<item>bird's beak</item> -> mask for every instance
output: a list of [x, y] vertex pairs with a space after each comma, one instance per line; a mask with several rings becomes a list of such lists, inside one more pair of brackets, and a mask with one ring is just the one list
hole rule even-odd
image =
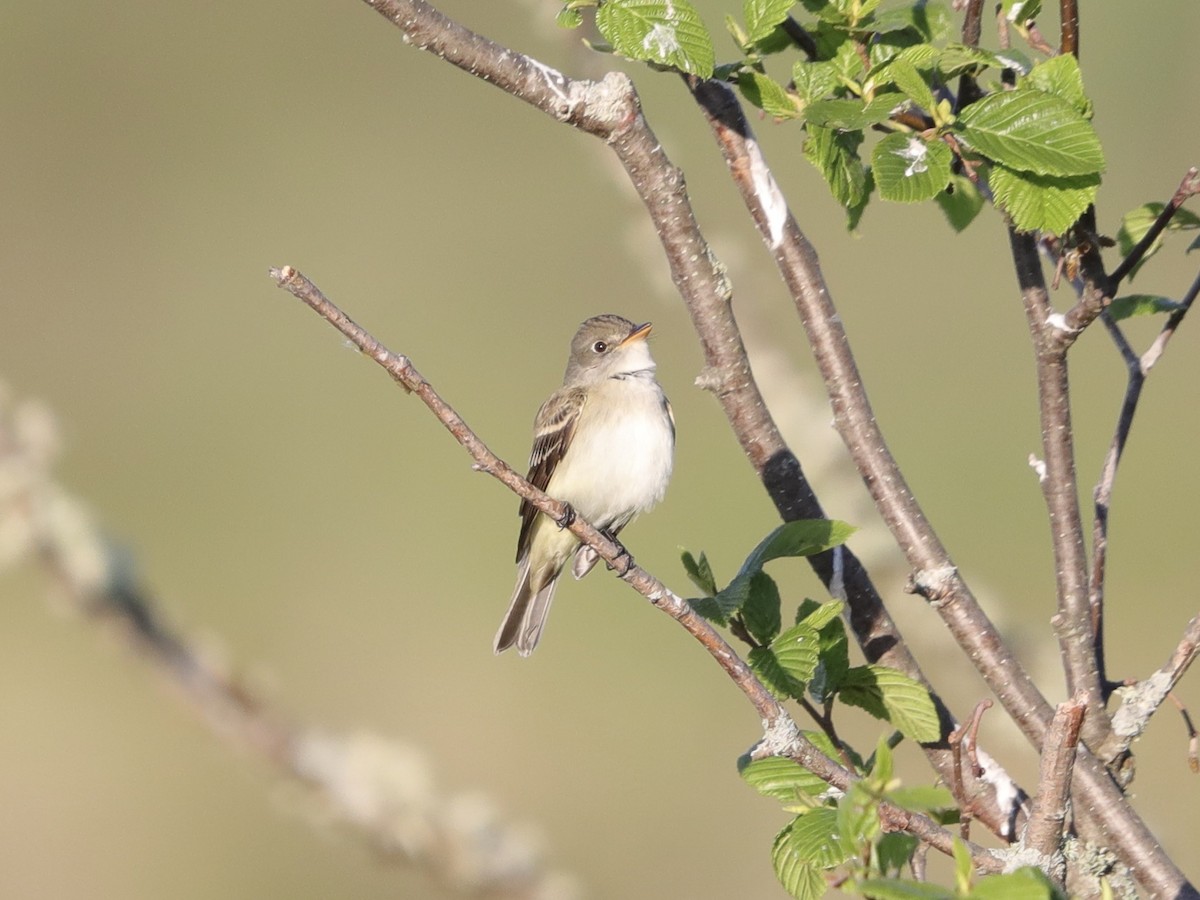
[[652, 329], [652, 323], [647, 322], [638, 326], [625, 338], [620, 342], [620, 346], [625, 346], [637, 341], [646, 339], [649, 335]]

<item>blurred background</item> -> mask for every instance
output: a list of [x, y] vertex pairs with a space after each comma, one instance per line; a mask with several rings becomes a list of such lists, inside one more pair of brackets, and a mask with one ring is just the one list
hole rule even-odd
[[[703, 361], [653, 233], [625, 179], [601, 145], [402, 42], [399, 32], [360, 1], [243, 0], [184, 5], [132, 0], [118, 4], [5, 3], [0, 10], [0, 380], [56, 411], [65, 451], [57, 475], [132, 558], [173, 622], [293, 719], [337, 733], [370, 732], [416, 748], [441, 792], [483, 804], [531, 833], [547, 862], [591, 897], [779, 896], [768, 850], [787, 815], [740, 783], [734, 762], [759, 736], [759, 723], [738, 692], [679, 628], [605, 573], [562, 585], [544, 642], [532, 658], [493, 657], [490, 642], [512, 587], [517, 502], [469, 461], [425, 409], [266, 276], [269, 266], [296, 265], [390, 348], [407, 354], [500, 456], [523, 466], [536, 407], [560, 381], [567, 341], [582, 318], [605, 311], [655, 323], [654, 350], [680, 425], [677, 470], [665, 504], [624, 535], [638, 562], [686, 594], [678, 549], [706, 550], [721, 580], [778, 520], [712, 398], [692, 385]], [[47, 576], [31, 562], [0, 574], [0, 897], [454, 897], [423, 873], [389, 862], [311, 809], [302, 792], [257, 757], [215, 737], [120, 641], [55, 603]], [[954, 236], [935, 207], [872, 206], [855, 236], [802, 153], [799, 129], [762, 122], [758, 134], [798, 220], [816, 244], [881, 423], [915, 491], [965, 574], [1053, 700], [1064, 693], [1050, 622], [1055, 597], [1044, 508], [1026, 457], [1039, 448], [1032, 354], [1000, 219], [987, 211], [965, 235]], [[796, 317], [699, 116], [678, 80], [590, 52], [553, 25], [557, 2], [438, 3], [467, 26], [578, 77], [620, 66], [634, 75], [656, 134], [686, 175], [702, 226], [733, 279], [736, 309], [767, 397], [831, 514], [863, 527], [855, 543], [938, 688], [961, 716], [988, 691], [963, 666], [934, 613], [902, 590], [906, 573], [845, 462]], [[1200, 480], [1194, 458], [1200, 322], [1187, 321], [1149, 383], [1117, 485], [1113, 513], [1108, 625], [1111, 674], [1141, 678], [1164, 662], [1196, 605], [1191, 527]], [[1190, 53], [1200, 5], [1083, 4], [1082, 58], [1109, 165], [1099, 203], [1100, 227], [1114, 235], [1124, 210], [1169, 196], [1200, 152], [1199, 77]], [[1185, 763], [1185, 729], [1168, 706], [1139, 745], [1138, 805], [1179, 863], [1198, 879], [1196, 832], [1182, 824], [1200, 792]], [[1099, 327], [1072, 354], [1081, 481], [1090, 494], [1123, 391], [1124, 367]], [[1178, 297], [1195, 274], [1179, 236], [1134, 286]], [[993, 711], [983, 740], [1030, 787], [1038, 760]], [[801, 562], [772, 564], [790, 603], [822, 590]], [[880, 728], [843, 717], [846, 731], [871, 746]], [[715, 35], [730, 4], [697, 3]], [[1143, 348], [1158, 323], [1136, 322], [1131, 332]], [[1193, 677], [1178, 694], [1200, 703]], [[918, 760], [905, 777], [931, 779]]]

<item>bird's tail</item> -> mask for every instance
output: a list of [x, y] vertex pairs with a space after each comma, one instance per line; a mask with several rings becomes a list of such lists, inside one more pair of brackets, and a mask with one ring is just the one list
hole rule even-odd
[[514, 645], [521, 656], [527, 656], [534, 650], [541, 636], [557, 583], [557, 572], [539, 587], [532, 582], [528, 555], [521, 561], [516, 587], [509, 606], [494, 640], [494, 652], [498, 654]]

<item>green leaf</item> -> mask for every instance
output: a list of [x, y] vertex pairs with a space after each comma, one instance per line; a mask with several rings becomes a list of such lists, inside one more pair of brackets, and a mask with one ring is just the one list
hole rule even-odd
[[752, 551], [743, 564], [741, 573], [752, 573], [758, 571], [769, 561], [783, 557], [794, 557], [815, 555], [844, 543], [857, 529], [843, 522], [835, 520], [809, 519], [789, 522], [777, 527]]
[[1041, 0], [1002, 0], [1001, 9], [1004, 16], [1009, 22], [1022, 25], [1026, 22], [1036, 19], [1041, 11]]
[[687, 575], [694, 585], [707, 596], [711, 597], [719, 591], [708, 560], [705, 553], [701, 552], [698, 561], [688, 550], [682, 550], [681, 559]]
[[702, 597], [700, 598], [689, 598], [687, 602], [695, 612], [703, 618], [720, 626], [725, 627], [729, 625], [729, 618], [731, 614], [722, 608], [714, 597]]
[[1172, 312], [1182, 308], [1182, 304], [1161, 295], [1136, 294], [1119, 297], [1112, 300], [1107, 309], [1109, 315], [1115, 321], [1138, 316]]
[[777, 836], [777, 845], [785, 833], [789, 851], [796, 859], [814, 864], [823, 869], [831, 868], [845, 861], [848, 855], [836, 836], [836, 810], [825, 807], [817, 807], [799, 815]]
[[[1125, 214], [1117, 236], [1119, 249], [1122, 255], [1128, 255], [1136, 244], [1144, 237], [1165, 208], [1164, 204], [1157, 202], [1151, 202], [1136, 208]], [[1200, 228], [1200, 217], [1186, 209], [1179, 209], [1164, 229], [1152, 243], [1143, 257], [1130, 273], [1131, 281], [1144, 263], [1161, 249], [1165, 236], [1169, 233]]]
[[795, 681], [778, 660], [773, 649], [768, 646], [753, 647], [746, 656], [747, 662], [751, 669], [767, 689], [778, 699], [798, 699], [803, 696], [804, 684]]
[[779, 591], [774, 580], [764, 572], [760, 571], [751, 578], [749, 596], [740, 609], [743, 623], [757, 642], [765, 644], [769, 643], [779, 634], [781, 626], [781, 603]]
[[819, 660], [817, 668], [809, 682], [808, 688], [811, 694], [818, 702], [823, 703], [839, 690], [850, 668], [849, 660], [848, 639], [843, 623], [839, 618], [826, 624], [819, 632]]
[[876, 665], [867, 665], [850, 669], [838, 695], [843, 702], [862, 708], [875, 717], [888, 721], [908, 738], [920, 742], [935, 742], [940, 736], [940, 726], [937, 713], [927, 689], [917, 681], [894, 669]]
[[940, 140], [926, 141], [916, 135], [896, 133], [884, 137], [876, 146], [872, 155], [872, 170], [881, 195], [884, 199], [902, 202], [918, 202], [932, 198], [944, 191], [951, 174], [952, 153], [947, 145]]
[[802, 617], [796, 624], [803, 624], [814, 630], [820, 630], [830, 623], [838, 620], [845, 606], [845, 602], [840, 600], [833, 600], [817, 606]]
[[1092, 126], [1071, 104], [1057, 96], [1032, 88], [991, 94], [961, 111], [953, 128], [964, 142], [985, 156], [1010, 168], [1044, 175], [1065, 176], [1094, 175], [1103, 171], [1105, 164], [1100, 142]]
[[776, 26], [786, 19], [790, 10], [795, 4], [795, 0], [743, 0], [743, 18], [746, 23], [749, 42], [756, 43], [770, 36]]
[[876, 845], [876, 856], [880, 871], [884, 873], [898, 873], [908, 866], [920, 841], [915, 836], [902, 832], [891, 832], [881, 836]]
[[989, 182], [996, 205], [1008, 213], [1018, 231], [1042, 231], [1061, 236], [1072, 226], [1095, 199], [1100, 185], [1099, 174], [1063, 177], [1038, 175], [1030, 172], [1014, 170], [996, 163], [991, 169]]
[[792, 760], [781, 757], [768, 757], [752, 761], [744, 757], [739, 762], [739, 773], [745, 782], [761, 794], [789, 805], [803, 803], [824, 793], [828, 786], [822, 779]]
[[775, 118], [782, 119], [799, 118], [802, 114], [794, 98], [787, 92], [783, 86], [765, 74], [752, 70], [740, 72], [738, 79], [738, 85], [744, 97], [752, 104]]
[[939, 44], [944, 42], [958, 27], [958, 23], [945, 5], [937, 2], [927, 3], [906, 3], [881, 12], [875, 16], [871, 29], [878, 33], [883, 34], [899, 31], [910, 30], [920, 35], [925, 42]]
[[615, 52], [632, 59], [655, 63], [704, 78], [711, 77], [715, 55], [711, 37], [690, 0], [607, 0], [596, 12], [596, 24], [603, 37], [612, 44]]
[[933, 93], [915, 65], [908, 59], [901, 56], [891, 61], [886, 68], [886, 77], [892, 82], [906, 95], [921, 108], [927, 111], [932, 111], [935, 105]]
[[956, 896], [952, 891], [930, 882], [920, 882], [896, 878], [875, 878], [856, 882], [856, 889], [866, 897], [876, 900], [951, 900]]
[[984, 205], [984, 199], [977, 186], [966, 176], [952, 174], [948, 187], [936, 196], [935, 200], [955, 232], [961, 232], [975, 220]]
[[[818, 664], [820, 643], [817, 631], [805, 622], [794, 626], [776, 637], [770, 644], [770, 648], [778, 664], [794, 684], [799, 685], [801, 694], [813, 676]], [[791, 696], [798, 696], [793, 691]]]
[[971, 900], [1049, 900], [1059, 896], [1054, 887], [1044, 873], [1033, 867], [1024, 867], [1008, 874], [991, 876], [980, 879], [970, 894]]
[[878, 801], [872, 795], [863, 782], [859, 781], [851, 784], [845, 794], [837, 801], [837, 826], [834, 831], [842, 846], [850, 849], [857, 848], [875, 840], [881, 832], [881, 827], [878, 810]]
[[1043, 61], [1034, 66], [1021, 81], [1021, 86], [1032, 88], [1057, 96], [1069, 103], [1084, 117], [1090, 119], [1093, 112], [1092, 105], [1085, 92], [1080, 68], [1076, 57], [1071, 54], [1063, 54]]
[[823, 874], [823, 867], [800, 858], [791, 846], [791, 823], [777, 835], [772, 850], [772, 861], [777, 878], [786, 891], [797, 900], [822, 900], [827, 886]]
[[902, 95], [892, 93], [879, 95], [873, 100], [865, 104], [858, 100], [847, 100], [841, 99], [817, 101], [808, 105], [804, 110], [805, 119], [811, 124], [846, 131], [858, 131], [888, 119], [894, 110], [902, 101]]
[[556, 24], [560, 27], [566, 29], [573, 29], [579, 27], [582, 23], [582, 14], [579, 9], [565, 6], [558, 13], [556, 19]]
[[943, 809], [951, 809], [957, 806], [953, 796], [947, 788], [934, 786], [897, 787], [887, 792], [887, 799], [905, 809], [918, 812], [926, 812]]
[[952, 843], [953, 856], [955, 864], [955, 880], [957, 893], [961, 896], [967, 895], [970, 891], [970, 884], [973, 867], [970, 854], [964, 842], [957, 835]]
[[821, 171], [836, 201], [843, 207], [850, 208], [858, 206], [866, 197], [867, 178], [865, 169], [857, 151], [863, 139], [861, 132], [841, 132], [809, 123], [807, 127], [808, 137], [804, 144], [804, 156]]
[[833, 91], [838, 83], [838, 73], [833, 63], [827, 61], [821, 62], [798, 61], [793, 65], [792, 76], [795, 91], [805, 105], [820, 99]]

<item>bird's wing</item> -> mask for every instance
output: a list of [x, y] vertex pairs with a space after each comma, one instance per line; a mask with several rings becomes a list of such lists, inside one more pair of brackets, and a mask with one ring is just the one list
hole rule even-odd
[[[527, 480], [540, 489], [545, 491], [558, 465], [570, 446], [585, 399], [585, 392], [579, 388], [557, 390], [542, 406], [535, 419], [533, 447], [531, 453]], [[535, 507], [523, 500], [519, 512], [522, 522], [517, 545], [517, 561], [527, 550], [533, 524], [539, 511]]]

